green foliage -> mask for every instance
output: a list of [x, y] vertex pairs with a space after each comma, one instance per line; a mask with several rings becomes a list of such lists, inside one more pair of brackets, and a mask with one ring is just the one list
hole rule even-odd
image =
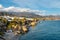
[[3, 36], [4, 34], [4, 32], [0, 32], [0, 35]]

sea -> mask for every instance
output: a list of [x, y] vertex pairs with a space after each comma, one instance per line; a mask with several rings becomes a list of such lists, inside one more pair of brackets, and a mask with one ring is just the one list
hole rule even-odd
[[40, 21], [34, 28], [30, 28], [30, 31], [29, 32], [25, 34], [20, 36], [19, 39], [20, 40], [60, 40], [60, 20], [48, 20], [50, 21], [47, 20], [45, 21]]

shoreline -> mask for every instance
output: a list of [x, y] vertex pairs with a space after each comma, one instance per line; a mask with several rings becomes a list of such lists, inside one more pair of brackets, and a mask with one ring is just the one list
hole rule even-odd
[[[6, 40], [14, 40], [16, 36], [16, 40], [17, 40], [17, 39], [19, 35], [23, 35], [27, 33], [30, 31], [29, 29], [30, 27], [35, 27], [38, 21], [39, 21], [38, 19], [35, 18], [28, 18], [28, 20], [26, 18], [23, 18], [21, 19], [19, 17], [14, 17], [10, 19], [10, 17], [2, 17], [0, 18], [0, 23], [2, 24], [0, 25], [1, 28], [0, 30], [2, 30], [1, 33], [4, 33], [4, 34], [2, 34], [2, 35], [5, 35], [3, 36]], [[1, 34], [0, 35], [1, 35]]]

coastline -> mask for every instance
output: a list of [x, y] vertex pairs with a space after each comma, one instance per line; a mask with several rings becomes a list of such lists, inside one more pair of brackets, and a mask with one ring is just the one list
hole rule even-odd
[[[0, 20], [1, 22], [0, 23], [2, 24], [0, 26], [1, 26], [1, 30], [2, 30], [1, 32], [4, 33], [4, 36], [3, 36], [6, 40], [18, 40], [18, 38], [20, 35], [23, 35], [29, 32], [30, 30], [29, 30], [30, 27], [35, 27], [38, 21], [40, 20], [35, 18], [29, 18], [27, 19], [24, 16], [22, 19], [21, 17], [13, 17], [11, 18], [10, 16], [6, 16], [4, 17], [4, 16], [0, 17]], [[20, 18], [21, 18], [21, 19]]]

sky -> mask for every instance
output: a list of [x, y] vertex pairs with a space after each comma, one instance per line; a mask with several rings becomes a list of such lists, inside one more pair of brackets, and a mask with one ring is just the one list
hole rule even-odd
[[[8, 9], [12, 8], [10, 9], [14, 8], [19, 9], [19, 7], [22, 11], [22, 9], [25, 10], [27, 9], [32, 10], [38, 10], [39, 11], [40, 9], [41, 14], [48, 15], [52, 15], [50, 14], [55, 15], [60, 15], [60, 0], [0, 0], [0, 9], [3, 8], [4, 8], [4, 10], [8, 8]], [[38, 12], [37, 14], [39, 14]]]

